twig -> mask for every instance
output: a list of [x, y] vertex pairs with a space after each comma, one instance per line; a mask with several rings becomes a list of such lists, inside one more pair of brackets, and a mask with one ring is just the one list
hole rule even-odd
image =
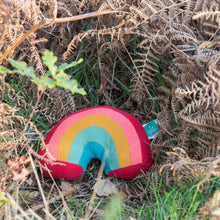
[[102, 15], [109, 14], [117, 13], [117, 11], [105, 11], [101, 12], [97, 11], [98, 12], [93, 12], [84, 14], [71, 17], [62, 18], [50, 19], [45, 19], [40, 22], [39, 23], [39, 24], [35, 26], [29, 31], [24, 35], [16, 42], [6, 51], [3, 54], [0, 58], [0, 62], [10, 54], [12, 50], [13, 50], [19, 45], [28, 37], [33, 33], [39, 29], [45, 26], [50, 26], [54, 24], [55, 23], [62, 23], [71, 21], [75, 21], [84, 19], [98, 16]]
[[15, 206], [20, 212], [23, 216], [24, 217], [29, 220], [30, 219], [31, 220], [31, 219], [26, 213], [20, 206], [13, 198], [9, 193], [6, 193], [6, 195], [8, 198], [13, 204], [13, 206]]
[[94, 186], [93, 192], [89, 203], [87, 211], [85, 215], [84, 220], [86, 220], [90, 219], [91, 216], [90, 215], [93, 208], [94, 201], [96, 197], [96, 193], [99, 186], [100, 180], [104, 170], [104, 165], [105, 164], [101, 163], [101, 166], [100, 166], [96, 182]]
[[37, 173], [36, 168], [31, 155], [29, 151], [28, 152], [29, 156], [31, 160], [31, 164], [33, 168], [33, 171], [35, 175], [38, 185], [39, 189], [41, 193], [44, 204], [44, 205], [46, 209], [46, 211], [45, 209], [47, 217], [48, 219], [48, 215], [47, 215], [49, 212], [49, 207], [44, 194], [43, 191], [40, 181], [40, 180]]
[[49, 22], [47, 23], [53, 23], [51, 22], [58, 23], [62, 23], [71, 21], [75, 21], [84, 19], [98, 16], [103, 15], [116, 13], [119, 11], [101, 11], [103, 12], [95, 11], [97, 12], [93, 12], [79, 15], [71, 17], [62, 18], [58, 18], [54, 20], [50, 19], [46, 20]]
[[77, 190], [78, 185], [76, 186], [72, 189], [62, 193], [59, 188], [50, 172], [48, 172], [50, 176], [50, 177], [53, 181], [55, 186], [56, 186], [57, 190], [58, 190], [60, 199], [62, 199], [63, 205], [66, 210], [67, 213], [70, 219], [74, 219], [74, 217], [69, 209], [68, 205], [67, 205], [65, 200], [64, 197], [65, 196], [67, 196], [73, 193], [73, 189], [74, 191], [78, 191]]
[[38, 220], [43, 220], [40, 216], [35, 213], [32, 209], [28, 209], [28, 212], [34, 217]]
[[11, 53], [12, 49], [13, 50], [19, 45], [29, 36], [33, 33], [40, 28], [45, 25], [45, 21], [41, 21], [38, 25], [35, 26], [29, 31], [24, 35], [16, 42], [6, 51], [3, 54], [0, 58], [0, 62]]
[[[73, 189], [63, 192], [61, 192], [61, 194], [54, 197], [47, 201], [48, 205], [55, 202], [56, 201], [62, 199], [62, 197], [65, 197], [70, 195], [71, 194], [72, 194], [76, 187], [73, 187]], [[33, 211], [36, 211], [43, 208], [44, 206], [44, 204], [38, 204], [40, 205], [36, 205], [31, 208]]]

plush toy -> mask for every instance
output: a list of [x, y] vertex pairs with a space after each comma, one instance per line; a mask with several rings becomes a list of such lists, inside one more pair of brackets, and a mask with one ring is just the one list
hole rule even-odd
[[[87, 166], [91, 159], [96, 158], [103, 162], [105, 167], [104, 171], [107, 175], [119, 178], [133, 178], [142, 173], [147, 171], [151, 167], [152, 161], [151, 151], [149, 146], [150, 142], [142, 125], [135, 117], [125, 112], [109, 106], [101, 106], [88, 108], [74, 112], [57, 123], [54, 127], [47, 135], [45, 142], [48, 147], [40, 149], [39, 154], [43, 156], [47, 159], [56, 159], [51, 163], [44, 160], [40, 160], [40, 163], [51, 171], [51, 174], [55, 179], [62, 178], [69, 180], [77, 179], [84, 175]], [[47, 170], [43, 168], [43, 172], [46, 177], [50, 176]]]

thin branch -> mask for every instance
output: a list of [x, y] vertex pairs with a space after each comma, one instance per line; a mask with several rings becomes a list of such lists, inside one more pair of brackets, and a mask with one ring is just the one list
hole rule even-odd
[[45, 26], [50, 26], [54, 24], [55, 23], [62, 23], [71, 21], [75, 21], [84, 19], [98, 16], [102, 15], [109, 14], [117, 13], [117, 11], [105, 11], [101, 12], [97, 11], [98, 12], [93, 12], [84, 14], [71, 17], [62, 18], [50, 19], [46, 19], [40, 22], [39, 23], [39, 24], [35, 26], [25, 34], [16, 42], [6, 51], [3, 54], [0, 58], [0, 62], [8, 56], [11, 52], [13, 50], [19, 45], [28, 37], [33, 33], [39, 29]]
[[12, 50], [14, 50], [19, 45], [29, 36], [40, 28], [45, 25], [45, 21], [41, 21], [38, 25], [35, 26], [29, 31], [24, 35], [16, 42], [6, 51], [3, 54], [0, 58], [0, 62], [10, 54]]
[[[31, 220], [31, 219], [28, 215], [21, 207], [13, 198], [9, 193], [6, 193], [6, 195], [11, 202], [13, 203], [13, 207], [14, 207], [19, 210], [23, 218], [24, 217], [26, 218], [24, 219]], [[18, 217], [17, 215], [16, 217]]]
[[75, 21], [84, 19], [98, 16], [109, 14], [117, 13], [119, 11], [101, 11], [103, 12], [96, 11], [98, 12], [93, 12], [79, 15], [71, 17], [60, 18], [54, 19], [56, 20], [48, 19], [49, 24], [51, 22], [58, 23], [62, 23], [71, 21]]
[[88, 207], [87, 211], [85, 215], [84, 220], [86, 220], [90, 219], [91, 215], [90, 215], [93, 208], [94, 201], [96, 197], [96, 193], [100, 183], [100, 180], [104, 170], [104, 165], [105, 164], [101, 163], [101, 166], [100, 166], [96, 182], [93, 189], [93, 193], [92, 193], [90, 201]]
[[49, 211], [49, 206], [45, 197], [41, 184], [40, 180], [37, 173], [35, 164], [34, 163], [31, 155], [29, 151], [28, 153], [31, 160], [31, 166], [32, 164], [34, 174], [36, 178], [39, 190], [41, 193], [43, 201], [45, 207], [46, 219], [49, 219], [48, 214], [50, 214]]

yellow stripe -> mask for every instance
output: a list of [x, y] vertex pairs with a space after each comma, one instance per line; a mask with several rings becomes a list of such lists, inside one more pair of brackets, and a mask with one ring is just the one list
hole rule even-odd
[[[90, 126], [98, 126], [104, 128], [110, 135], [114, 141], [115, 144], [117, 149], [118, 160], [121, 168], [124, 167], [131, 165], [130, 159], [130, 155], [129, 144], [126, 136], [121, 127], [115, 121], [108, 117], [103, 115], [92, 115], [83, 118], [79, 120], [69, 127], [67, 131], [65, 132], [60, 141], [58, 146], [57, 159], [61, 161], [67, 161], [71, 145], [74, 139], [79, 132], [86, 128]], [[93, 135], [97, 135], [99, 134], [95, 134]], [[80, 146], [83, 147], [85, 146]]]

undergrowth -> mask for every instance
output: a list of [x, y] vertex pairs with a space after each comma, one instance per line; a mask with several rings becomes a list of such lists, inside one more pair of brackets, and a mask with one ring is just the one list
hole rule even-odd
[[[130, 181], [112, 179], [123, 196], [114, 198], [119, 207], [114, 209], [114, 199], [108, 203], [108, 198], [95, 198], [91, 216], [104, 216], [108, 219], [115, 214], [120, 219], [127, 219], [131, 217], [139, 219], [193, 219], [199, 216], [204, 219], [216, 219], [220, 216], [219, 211], [220, 195], [218, 191], [205, 203], [219, 184], [220, 120], [220, 89], [219, 14], [219, 1], [200, 0], [178, 1], [174, 0], [124, 1], [102, 0], [94, 1], [50, 0], [36, 1], [31, 0], [19, 1], [0, 0], [0, 63], [6, 68], [0, 76], [0, 90], [1, 94], [0, 111], [0, 176], [0, 218], [27, 218], [46, 219], [63, 218], [71, 219], [83, 217], [86, 213], [92, 192], [91, 187], [95, 184], [99, 165], [98, 161], [93, 161], [82, 179], [72, 182], [68, 190], [62, 189], [62, 180], [58, 181], [44, 179], [37, 166], [36, 160], [39, 147], [44, 144], [44, 139], [49, 129], [61, 119], [76, 110], [91, 106], [111, 105], [128, 112], [135, 116], [144, 124], [154, 119], [158, 121], [160, 131], [151, 143], [154, 162], [152, 170]], [[53, 78], [41, 58], [45, 50], [50, 50], [58, 57], [57, 66], [84, 58], [82, 63], [66, 70], [66, 79], [75, 78], [88, 94], [84, 96], [73, 94], [67, 89], [54, 88], [48, 89], [43, 88], [39, 99], [39, 89], [32, 83], [35, 79], [25, 76], [5, 74], [14, 70], [6, 58], [24, 62], [33, 67], [36, 79]], [[105, 213], [105, 210], [117, 210], [116, 214], [112, 211]], [[164, 178], [156, 178], [161, 174]], [[26, 202], [21, 202], [21, 197]]]
[[[190, 181], [186, 186], [180, 187], [176, 185], [168, 186], [165, 188], [161, 181], [163, 177], [156, 177], [159, 178], [160, 185], [155, 185], [149, 186], [152, 191], [152, 196], [146, 195], [146, 198], [142, 204], [135, 202], [129, 202], [125, 207], [125, 209], [121, 212], [125, 215], [120, 219], [128, 219], [129, 215], [137, 219], [156, 219], [160, 220], [167, 219], [171, 219], [175, 220], [182, 219], [196, 219], [201, 217], [199, 211], [201, 207], [205, 204], [210, 196], [212, 196], [216, 189], [220, 188], [220, 183], [219, 178], [213, 178], [208, 180], [210, 184], [209, 188], [205, 191], [199, 191], [197, 187], [198, 185], [197, 183]], [[134, 207], [134, 210], [129, 210], [129, 207]], [[214, 210], [217, 207], [213, 207]], [[209, 217], [211, 218], [211, 214]]]
[[206, 202], [210, 196], [212, 196], [216, 189], [218, 189], [220, 185], [219, 178], [213, 178], [208, 180], [210, 184], [209, 188], [205, 191], [199, 191], [197, 187], [199, 185], [194, 182], [189, 182], [186, 186], [180, 187], [176, 186], [168, 187], [162, 195], [160, 191], [157, 186], [153, 186], [152, 190], [154, 197], [153, 202], [148, 196], [145, 204], [142, 209], [143, 209], [141, 219], [147, 219], [145, 218], [154, 219], [186, 219], [184, 220], [191, 219], [195, 219], [200, 217], [199, 210]]

